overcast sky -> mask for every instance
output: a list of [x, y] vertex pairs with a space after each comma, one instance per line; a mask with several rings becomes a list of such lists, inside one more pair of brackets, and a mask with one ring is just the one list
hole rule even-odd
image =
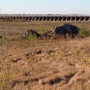
[[90, 0], [0, 0], [0, 13], [5, 14], [90, 14]]

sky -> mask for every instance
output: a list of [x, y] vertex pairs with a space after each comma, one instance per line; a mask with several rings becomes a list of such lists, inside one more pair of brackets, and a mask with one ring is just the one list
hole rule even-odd
[[90, 14], [90, 0], [0, 0], [0, 13], [3, 14]]

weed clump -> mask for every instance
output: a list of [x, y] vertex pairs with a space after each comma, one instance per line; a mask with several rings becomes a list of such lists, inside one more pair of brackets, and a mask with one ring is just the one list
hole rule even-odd
[[79, 35], [84, 38], [88, 36], [89, 36], [89, 32], [88, 32], [86, 27], [84, 26], [82, 26], [79, 31]]
[[33, 30], [28, 30], [26, 36], [25, 35], [27, 41], [28, 40], [36, 40], [41, 37], [41, 35], [35, 31]]
[[29, 32], [26, 36], [26, 39], [29, 40], [35, 40], [36, 39], [36, 35]]

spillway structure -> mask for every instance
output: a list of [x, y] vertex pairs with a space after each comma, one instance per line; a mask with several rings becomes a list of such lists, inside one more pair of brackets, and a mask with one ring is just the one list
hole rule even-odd
[[29, 21], [90, 21], [90, 15], [79, 15], [75, 14], [74, 16], [74, 14], [70, 15], [69, 14], [65, 15], [61, 14], [0, 14], [0, 20], [4, 20], [2, 21], [7, 20], [12, 20], [10, 21], [14, 20], [18, 20]]

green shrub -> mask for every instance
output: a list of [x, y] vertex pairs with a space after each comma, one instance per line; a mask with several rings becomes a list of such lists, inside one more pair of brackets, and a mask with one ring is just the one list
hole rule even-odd
[[89, 32], [88, 32], [86, 27], [84, 26], [82, 26], [79, 31], [79, 35], [82, 37], [86, 37], [89, 36]]
[[26, 35], [26, 39], [29, 40], [36, 40], [37, 38], [36, 34], [34, 34], [31, 32], [30, 32]]

